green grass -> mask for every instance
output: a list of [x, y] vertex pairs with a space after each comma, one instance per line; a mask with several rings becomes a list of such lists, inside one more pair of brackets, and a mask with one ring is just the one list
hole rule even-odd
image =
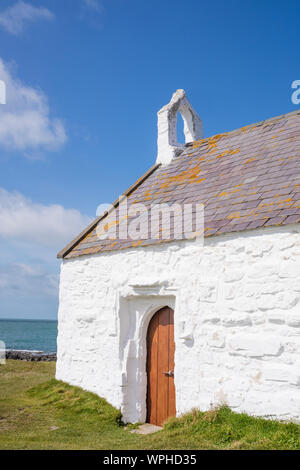
[[55, 363], [35, 363], [19, 361], [7, 361], [6, 365], [0, 365], [0, 449], [184, 449], [300, 449], [300, 426], [292, 423], [281, 423], [274, 421], [250, 417], [244, 414], [233, 413], [229, 408], [223, 407], [204, 413], [196, 410], [179, 418], [172, 418], [165, 425], [163, 430], [150, 436], [132, 434], [122, 425], [120, 412], [98, 396], [54, 379]]

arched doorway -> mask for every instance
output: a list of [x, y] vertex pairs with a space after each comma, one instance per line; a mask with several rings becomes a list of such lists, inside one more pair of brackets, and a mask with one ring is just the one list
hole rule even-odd
[[168, 418], [176, 415], [176, 403], [174, 377], [174, 355], [175, 351], [174, 334], [174, 312], [170, 307], [166, 306], [157, 311], [152, 318], [149, 324], [147, 334], [147, 422], [157, 425], [160, 425]]

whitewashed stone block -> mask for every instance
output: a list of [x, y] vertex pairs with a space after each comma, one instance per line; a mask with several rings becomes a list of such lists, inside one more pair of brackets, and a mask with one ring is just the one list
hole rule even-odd
[[199, 291], [200, 301], [203, 302], [207, 302], [211, 303], [216, 302], [217, 298], [217, 287], [216, 285], [206, 284], [201, 284], [199, 287]]
[[251, 318], [248, 314], [240, 313], [231, 313], [233, 314], [228, 314], [224, 317], [222, 321], [223, 325], [227, 327], [240, 326], [250, 326], [251, 324]]
[[265, 335], [254, 335], [240, 334], [234, 336], [229, 339], [229, 344], [231, 349], [234, 353], [248, 356], [253, 357], [273, 356], [277, 356], [281, 353], [282, 345], [280, 339], [275, 336]]
[[224, 280], [226, 282], [235, 282], [240, 280], [244, 277], [245, 273], [244, 271], [235, 269], [231, 269], [227, 268], [225, 271]]
[[292, 278], [299, 277], [300, 275], [300, 268], [299, 263], [294, 262], [290, 261], [285, 261], [287, 262], [282, 263], [282, 265], [279, 272], [279, 277], [284, 278]]
[[269, 322], [279, 324], [284, 324], [286, 321], [286, 316], [285, 312], [279, 311], [273, 310], [275, 311], [271, 311], [267, 314], [267, 318]]
[[295, 312], [287, 313], [286, 316], [286, 321], [287, 325], [294, 327], [300, 327], [300, 308], [297, 313], [295, 310]]
[[292, 384], [293, 385], [299, 385], [300, 375], [299, 371], [294, 367], [291, 367], [283, 365], [280, 367], [273, 367], [267, 366], [264, 370], [263, 375], [264, 379], [268, 381], [283, 382], [288, 382]]
[[248, 273], [248, 277], [251, 279], [257, 279], [266, 278], [270, 280], [271, 276], [275, 275], [278, 270], [278, 268], [275, 263], [273, 264], [266, 264], [258, 263], [249, 268]]
[[223, 334], [219, 331], [217, 330], [215, 331], [209, 335], [208, 339], [208, 343], [210, 347], [211, 346], [215, 348], [223, 348], [225, 345], [225, 338]]

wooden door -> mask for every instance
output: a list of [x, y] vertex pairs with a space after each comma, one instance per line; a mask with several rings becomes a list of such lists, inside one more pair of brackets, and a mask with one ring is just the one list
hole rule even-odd
[[174, 334], [174, 311], [168, 307], [162, 307], [152, 318], [148, 327], [147, 342], [147, 422], [157, 425], [161, 425], [167, 418], [176, 415], [176, 406], [174, 376], [174, 355], [175, 351]]

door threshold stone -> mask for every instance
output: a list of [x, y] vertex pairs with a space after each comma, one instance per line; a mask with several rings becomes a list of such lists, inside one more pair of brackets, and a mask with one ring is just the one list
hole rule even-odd
[[136, 429], [129, 431], [132, 433], [147, 435], [145, 434], [151, 434], [159, 431], [163, 429], [161, 426], [157, 426], [149, 423], [145, 423], [141, 425]]

